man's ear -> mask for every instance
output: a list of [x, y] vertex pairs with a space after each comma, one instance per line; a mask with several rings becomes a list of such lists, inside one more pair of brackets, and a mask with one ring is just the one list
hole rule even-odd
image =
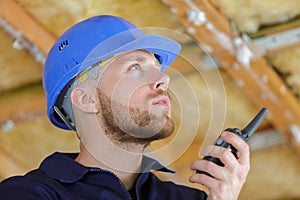
[[73, 89], [71, 93], [71, 101], [73, 105], [83, 112], [90, 113], [95, 113], [95, 114], [99, 112], [99, 107], [98, 109], [97, 101], [95, 101], [94, 96], [89, 92], [87, 88], [81, 87], [77, 87]]

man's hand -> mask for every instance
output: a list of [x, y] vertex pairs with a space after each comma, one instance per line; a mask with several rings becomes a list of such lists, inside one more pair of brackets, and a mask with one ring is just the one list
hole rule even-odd
[[202, 153], [206, 156], [210, 156], [215, 157], [220, 159], [225, 166], [223, 167], [219, 166], [212, 162], [205, 160], [197, 160], [190, 164], [190, 168], [193, 170], [205, 171], [206, 172], [213, 176], [213, 177], [204, 174], [200, 174], [196, 173], [190, 176], [189, 181], [193, 183], [197, 183], [201, 184], [205, 186], [209, 189], [209, 194], [208, 199], [213, 200], [236, 200], [240, 192], [248, 174], [250, 169], [250, 156], [249, 145], [245, 142], [238, 136], [230, 132], [223, 132], [221, 136], [224, 141], [233, 145], [237, 150], [237, 160], [235, 157], [230, 151], [229, 149], [217, 146], [212, 146], [206, 147]]

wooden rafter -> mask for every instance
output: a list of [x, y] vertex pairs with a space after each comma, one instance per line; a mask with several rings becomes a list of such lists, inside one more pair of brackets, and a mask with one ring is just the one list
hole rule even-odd
[[[217, 58], [221, 65], [237, 84], [249, 97], [258, 107], [267, 107], [269, 110], [268, 118], [274, 127], [283, 133], [288, 139], [294, 148], [300, 153], [300, 148], [299, 133], [295, 132], [292, 127], [298, 127], [300, 124], [300, 106], [298, 101], [286, 86], [278, 75], [266, 61], [262, 55], [252, 59], [246, 62], [237, 56], [244, 44], [242, 39], [231, 31], [229, 20], [212, 5], [209, 0], [197, 0], [193, 1], [189, 0], [162, 0], [166, 5], [170, 7], [170, 10], [174, 12], [190, 34], [194, 38], [209, 49], [211, 54]], [[197, 23], [188, 16], [192, 11], [194, 16], [200, 16]], [[242, 42], [237, 44], [236, 41]]]
[[40, 84], [36, 84], [29, 87], [25, 87], [20, 90], [15, 90], [10, 92], [6, 92], [5, 95], [0, 95], [0, 108], [1, 112], [0, 119], [0, 125], [4, 123], [8, 120], [11, 120], [17, 122], [21, 121], [26, 121], [26, 118], [30, 118], [35, 117], [32, 115], [45, 115], [46, 109], [46, 102], [45, 97], [42, 86]]
[[56, 37], [50, 32], [46, 29], [28, 12], [19, 4], [13, 0], [0, 0], [0, 16], [15, 28], [21, 32], [25, 38], [35, 45], [45, 54], [47, 54], [50, 49], [50, 48], [54, 43], [56, 39]]

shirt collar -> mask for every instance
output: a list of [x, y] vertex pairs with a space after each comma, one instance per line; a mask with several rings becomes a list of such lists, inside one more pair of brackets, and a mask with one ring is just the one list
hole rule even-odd
[[[84, 177], [84, 176], [94, 168], [84, 166], [74, 160], [78, 155], [78, 153], [62, 153], [56, 152], [45, 159], [41, 164], [40, 169], [49, 176], [62, 182], [72, 183], [77, 181]], [[156, 160], [146, 156], [144, 156], [142, 162], [142, 172], [145, 173], [149, 172], [150, 170], [163, 171], [163, 172], [176, 173], [172, 170], [171, 170], [164, 166]]]

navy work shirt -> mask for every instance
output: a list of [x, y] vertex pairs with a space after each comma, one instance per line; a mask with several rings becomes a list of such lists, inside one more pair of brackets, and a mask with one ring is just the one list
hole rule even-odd
[[118, 177], [109, 171], [91, 167], [86, 167], [73, 160], [79, 155], [77, 154], [70, 154], [54, 153], [45, 159], [39, 168], [30, 172], [24, 176], [17, 176], [9, 178], [0, 183], [0, 200], [7, 200], [76, 200], [82, 199], [97, 200], [127, 200], [133, 198], [147, 200], [160, 200], [164, 199], [169, 200], [177, 200], [181, 199], [196, 200], [207, 199], [206, 193], [202, 191], [184, 186], [178, 185], [172, 182], [164, 182], [158, 179], [153, 173], [149, 172], [152, 169], [167, 172], [172, 172], [157, 162], [157, 161], [147, 157], [143, 157], [143, 163], [142, 167], [146, 172], [139, 175], [134, 189], [132, 193], [128, 191]]

